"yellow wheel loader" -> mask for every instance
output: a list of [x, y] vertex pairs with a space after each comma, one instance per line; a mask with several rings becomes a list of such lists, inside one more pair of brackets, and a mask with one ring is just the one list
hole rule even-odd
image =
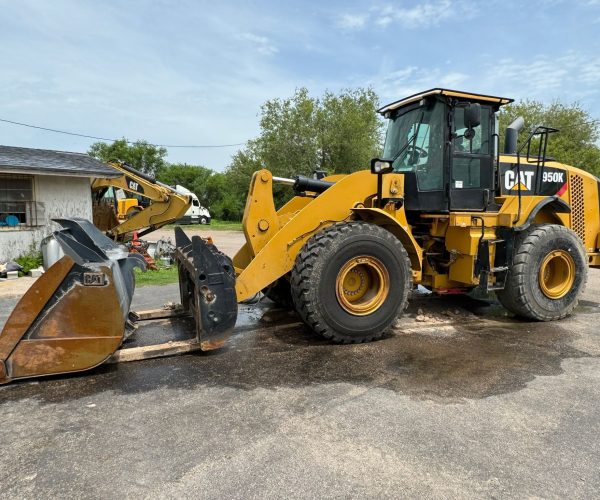
[[[464, 294], [476, 288], [495, 292], [501, 303], [518, 317], [543, 321], [558, 320], [573, 312], [586, 282], [588, 266], [600, 267], [600, 180], [586, 172], [554, 161], [546, 154], [549, 137], [558, 130], [539, 125], [517, 142], [523, 119], [516, 119], [506, 130], [504, 152], [500, 152], [496, 112], [511, 99], [436, 88], [392, 103], [379, 110], [389, 123], [382, 158], [373, 159], [370, 170], [321, 178], [281, 179], [262, 169], [252, 176], [243, 222], [246, 243], [232, 259], [219, 252], [213, 242], [196, 236], [190, 240], [179, 227], [176, 231], [176, 260], [179, 270], [181, 305], [173, 314], [192, 315], [196, 325], [188, 347], [207, 351], [222, 346], [232, 333], [237, 317], [237, 305], [261, 292], [283, 304], [292, 304], [303, 321], [318, 334], [339, 343], [365, 342], [380, 338], [404, 311], [412, 288], [419, 284], [439, 294]], [[67, 255], [35, 284], [16, 307], [0, 336], [0, 383], [23, 377], [88, 369], [114, 354], [131, 323], [160, 313], [128, 313], [133, 288], [132, 269], [141, 262], [124, 257], [85, 221], [63, 221], [64, 229], [56, 234]], [[289, 184], [296, 195], [282, 207], [275, 208], [272, 192], [273, 183]]]

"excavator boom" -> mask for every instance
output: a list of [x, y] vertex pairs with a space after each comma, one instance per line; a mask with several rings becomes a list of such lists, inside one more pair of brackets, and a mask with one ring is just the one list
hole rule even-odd
[[111, 167], [122, 173], [121, 177], [110, 179], [95, 179], [92, 185], [92, 191], [98, 199], [110, 188], [120, 189], [151, 200], [151, 204], [143, 209], [134, 211], [121, 225], [114, 215], [114, 207], [112, 214], [108, 214], [107, 206], [97, 202], [95, 208], [94, 218], [97, 226], [108, 233], [116, 240], [121, 240], [125, 235], [134, 231], [139, 231], [139, 237], [147, 234], [167, 224], [175, 222], [183, 216], [191, 205], [191, 197], [179, 193], [169, 186], [144, 173], [138, 171], [123, 162], [108, 162]]

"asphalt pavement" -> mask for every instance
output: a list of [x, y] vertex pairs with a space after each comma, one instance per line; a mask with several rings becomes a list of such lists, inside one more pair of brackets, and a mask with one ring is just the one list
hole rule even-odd
[[[434, 297], [415, 294], [408, 312], [391, 335], [370, 345], [334, 346], [306, 331], [292, 313], [271, 309], [268, 300], [256, 306], [241, 306], [238, 331], [225, 349], [212, 353], [102, 366], [88, 373], [17, 382], [0, 388], [0, 498], [110, 498], [121, 497], [279, 498], [404, 497], [463, 498], [499, 497], [588, 498], [600, 497], [600, 271], [591, 271], [588, 289], [575, 316], [549, 324], [515, 320], [493, 301], [480, 301], [464, 297]], [[177, 286], [143, 287], [136, 291], [134, 308], [143, 309], [177, 299]], [[150, 321], [136, 334], [159, 338], [190, 328], [185, 320]], [[0, 299], [0, 325], [17, 299]]]

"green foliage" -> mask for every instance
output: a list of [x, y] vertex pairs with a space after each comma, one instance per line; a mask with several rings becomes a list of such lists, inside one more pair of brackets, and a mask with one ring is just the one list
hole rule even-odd
[[157, 147], [145, 141], [139, 140], [130, 145], [125, 138], [110, 143], [98, 142], [91, 145], [88, 154], [104, 162], [115, 161], [123, 161], [141, 172], [149, 174], [154, 174], [157, 170], [166, 165], [165, 158], [167, 154], [167, 150], [163, 147]]
[[[242, 231], [242, 226], [241, 221], [223, 220], [212, 219], [209, 226], [210, 230], [230, 230], [235, 231], [233, 230]], [[195, 227], [201, 228], [206, 226], [199, 225]]]
[[239, 194], [230, 190], [230, 180], [226, 174], [215, 172], [205, 167], [183, 164], [167, 164], [157, 170], [156, 176], [158, 180], [170, 185], [181, 185], [193, 192], [198, 198], [202, 206], [208, 208], [213, 218], [227, 220], [240, 220], [246, 198], [240, 199]]
[[321, 105], [318, 114], [320, 168], [329, 172], [344, 173], [369, 168], [370, 160], [381, 152], [382, 134], [382, 123], [376, 112], [378, 105], [378, 99], [375, 93], [370, 89], [346, 90], [338, 96], [326, 91], [321, 101]]
[[156, 174], [156, 178], [163, 183], [170, 185], [174, 185], [178, 184], [193, 192], [198, 198], [202, 206], [208, 207], [210, 200], [207, 196], [207, 184], [210, 177], [215, 174], [211, 169], [201, 166], [182, 164], [165, 164], [157, 169]]
[[524, 101], [503, 107], [500, 112], [501, 148], [503, 147], [503, 132], [508, 124], [519, 115], [525, 119], [525, 126], [520, 135], [519, 147], [525, 141], [530, 130], [537, 125], [543, 125], [560, 129], [559, 133], [551, 135], [548, 144], [548, 155], [554, 157], [560, 162], [580, 168], [600, 176], [600, 147], [598, 143], [600, 136], [600, 120], [594, 120], [589, 113], [577, 103], [566, 105], [556, 101], [547, 105], [537, 101]]
[[[310, 175], [316, 170], [323, 170], [329, 173], [349, 173], [357, 170], [369, 168], [369, 160], [380, 152], [382, 137], [382, 123], [377, 115], [378, 99], [372, 89], [345, 90], [338, 94], [327, 92], [320, 98], [311, 98], [305, 88], [300, 88], [291, 98], [269, 100], [262, 106], [260, 124], [261, 132], [259, 137], [248, 142], [246, 148], [235, 155], [226, 175], [230, 181], [230, 189], [236, 193], [236, 200], [230, 200], [232, 209], [237, 202], [240, 217], [252, 173], [261, 168], [268, 168], [275, 176], [291, 177], [297, 174]], [[274, 192], [277, 206], [291, 196], [290, 188], [276, 186]]]
[[232, 189], [232, 181], [229, 174], [219, 173], [214, 173], [208, 180], [206, 187], [206, 197], [209, 202], [208, 206], [213, 218], [212, 226], [215, 219], [219, 219], [229, 221], [240, 221], [242, 217], [243, 211], [245, 204], [245, 197], [240, 195], [239, 190]]
[[32, 245], [26, 253], [22, 255], [15, 259], [15, 262], [22, 267], [22, 272], [25, 276], [31, 269], [36, 269], [43, 265], [43, 259], [41, 251], [39, 251], [35, 245]]

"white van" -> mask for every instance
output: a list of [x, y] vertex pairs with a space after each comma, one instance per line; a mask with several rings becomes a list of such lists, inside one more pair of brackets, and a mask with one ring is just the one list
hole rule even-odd
[[189, 208], [182, 218], [175, 222], [181, 224], [210, 224], [211, 218], [209, 211], [205, 207], [201, 206], [198, 197], [186, 188], [180, 185], [176, 185], [174, 188], [178, 193], [191, 196], [192, 202]]

